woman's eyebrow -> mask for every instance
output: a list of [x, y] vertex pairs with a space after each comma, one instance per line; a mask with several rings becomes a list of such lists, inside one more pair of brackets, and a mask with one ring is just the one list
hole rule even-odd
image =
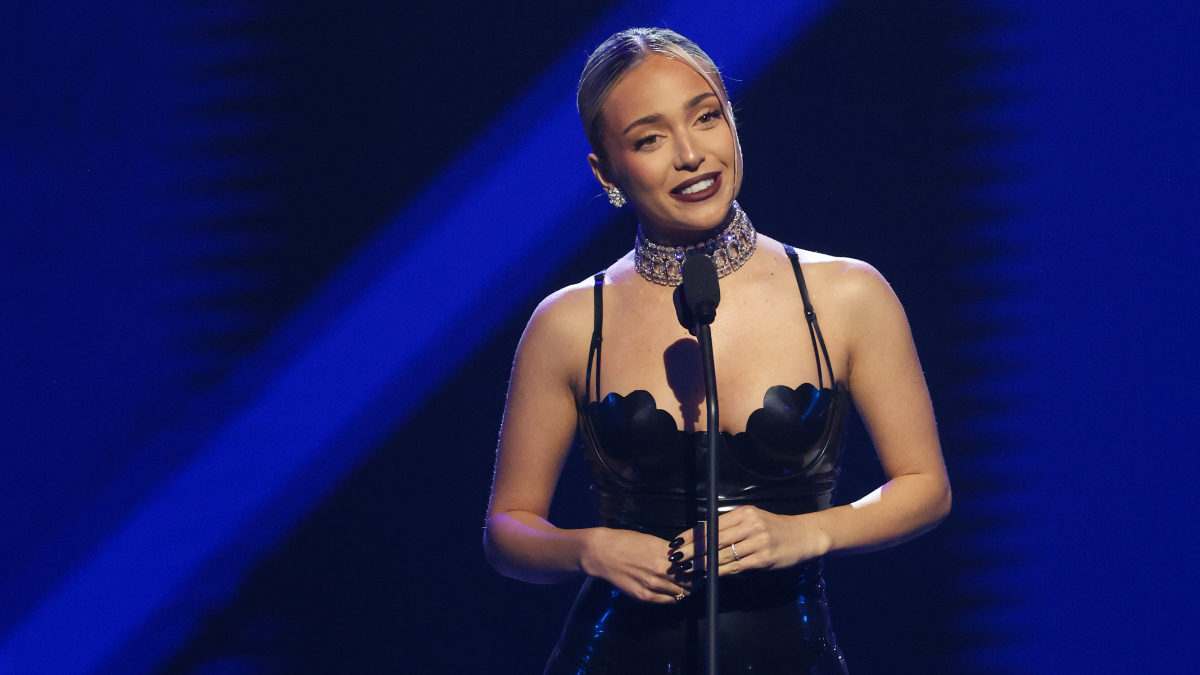
[[[656, 123], [663, 117], [659, 114], [655, 113], [636, 120], [623, 130], [622, 135], [626, 134], [632, 129], [637, 126]], [[709, 97], [716, 97], [716, 94], [710, 91], [699, 95], [688, 101], [683, 107], [685, 111], [694, 107]]]
[[656, 113], [639, 119], [632, 123], [627, 127], [626, 127], [622, 133], [623, 135], [628, 133], [632, 129], [637, 126], [655, 123], [660, 120], [662, 116]]

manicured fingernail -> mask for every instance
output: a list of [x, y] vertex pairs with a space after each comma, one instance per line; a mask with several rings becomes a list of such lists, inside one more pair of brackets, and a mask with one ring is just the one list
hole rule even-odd
[[684, 541], [682, 537], [678, 537], [670, 542], [669, 547], [672, 548], [677, 548], [683, 545]]
[[676, 551], [669, 556], [668, 559], [671, 562], [677, 562], [682, 559], [683, 555], [682, 551]]
[[693, 566], [693, 561], [689, 560], [679, 565], [680, 570], [685, 571], [690, 570]]

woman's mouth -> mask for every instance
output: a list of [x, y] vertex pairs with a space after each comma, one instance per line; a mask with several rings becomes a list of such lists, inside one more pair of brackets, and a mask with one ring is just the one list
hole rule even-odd
[[714, 195], [719, 191], [721, 184], [721, 172], [710, 174], [686, 181], [670, 192], [671, 197], [681, 201], [690, 202], [702, 201]]

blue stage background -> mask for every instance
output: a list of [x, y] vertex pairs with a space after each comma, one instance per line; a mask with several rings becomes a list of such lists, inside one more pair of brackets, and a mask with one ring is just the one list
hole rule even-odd
[[[801, 247], [867, 259], [887, 276], [905, 304], [931, 387], [956, 498], [954, 514], [934, 533], [893, 550], [826, 562], [834, 626], [854, 673], [1189, 672], [1199, 660], [1200, 460], [1189, 432], [1196, 402], [1200, 224], [1200, 9], [1191, 2], [968, 1], [582, 2], [337, 5], [333, 3], [47, 2], [10, 7], [0, 30], [0, 323], [0, 673], [144, 673], [539, 672], [578, 585], [530, 586], [499, 577], [483, 562], [479, 539], [511, 352], [533, 305], [548, 292], [599, 269], [630, 248], [634, 222], [613, 213], [591, 183], [570, 92], [588, 51], [614, 29], [664, 24], [697, 39], [725, 68], [739, 113], [748, 174], [740, 200], [760, 230]], [[840, 499], [855, 499], [882, 480], [864, 431], [853, 424]], [[553, 510], [564, 524], [588, 524], [587, 474], [577, 456], [568, 464]]]

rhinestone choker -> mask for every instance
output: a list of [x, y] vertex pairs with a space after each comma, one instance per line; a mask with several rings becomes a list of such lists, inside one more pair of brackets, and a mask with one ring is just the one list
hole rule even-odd
[[656, 244], [645, 237], [639, 224], [634, 253], [635, 267], [640, 275], [648, 280], [661, 285], [676, 286], [682, 283], [681, 269], [683, 261], [697, 253], [708, 255], [716, 266], [719, 279], [740, 268], [756, 250], [756, 233], [748, 218], [735, 200], [732, 205], [734, 210], [734, 218], [722, 232], [706, 241], [686, 246], [669, 247]]

